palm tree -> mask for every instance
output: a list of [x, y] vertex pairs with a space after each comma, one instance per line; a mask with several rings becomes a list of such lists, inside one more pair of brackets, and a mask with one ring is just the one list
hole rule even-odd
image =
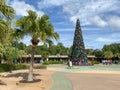
[[24, 35], [22, 36], [26, 35], [30, 35], [32, 37], [31, 41], [32, 45], [32, 50], [30, 64], [28, 79], [28, 81], [33, 81], [33, 69], [34, 55], [35, 49], [38, 44], [40, 41], [48, 44], [52, 44], [52, 39], [56, 39], [56, 41], [59, 37], [59, 36], [55, 31], [54, 33], [54, 29], [52, 25], [49, 20], [49, 17], [46, 15], [42, 15], [44, 16], [38, 17], [38, 14], [37, 16], [36, 12], [29, 10], [28, 12], [28, 16], [25, 16], [23, 17], [18, 20], [17, 19], [16, 26], [19, 26], [20, 30], [21, 28], [22, 35], [20, 36]]
[[0, 42], [4, 41], [2, 39], [4, 38], [7, 30], [8, 30], [8, 26], [6, 22], [1, 18], [0, 19], [0, 39], [1, 37]]
[[12, 19], [15, 15], [15, 10], [11, 7], [6, 4], [6, 0], [0, 0], [0, 12], [1, 14], [0, 15], [3, 16], [7, 19]]
[[11, 27], [10, 24], [11, 26], [10, 22], [11, 24], [10, 20], [14, 17], [15, 17], [15, 13], [14, 9], [6, 4], [6, 0], [0, 0], [0, 35], [1, 41], [3, 39], [6, 33], [10, 28]]

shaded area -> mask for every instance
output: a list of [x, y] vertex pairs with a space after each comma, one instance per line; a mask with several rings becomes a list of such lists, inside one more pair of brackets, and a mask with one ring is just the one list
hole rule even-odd
[[6, 83], [0, 80], [0, 85], [8, 85]]
[[[10, 77], [19, 78], [19, 77], [23, 79], [18, 82], [22, 83], [32, 83], [41, 81], [41, 79], [35, 79], [32, 81], [27, 81], [28, 77], [28, 73], [17, 73], [13, 74], [9, 74], [5, 77]], [[39, 74], [33, 74], [34, 78], [37, 76], [42, 76]]]
[[68, 73], [67, 78], [70, 79], [73, 85], [73, 90], [119, 90], [120, 88], [120, 75], [114, 74], [86, 74], [78, 73], [80, 74], [76, 73], [78, 74], [72, 73], [74, 74], [69, 74]]
[[52, 77], [54, 81], [53, 87], [49, 90], [73, 90], [72, 87], [72, 85], [70, 81], [65, 77], [66, 73], [64, 72], [57, 72], [54, 74], [53, 75]]
[[5, 73], [0, 73], [0, 80], [6, 83], [8, 85], [4, 86], [6, 85], [0, 85], [0, 90], [14, 90], [12, 89], [19, 90], [50, 90], [51, 87], [53, 82], [52, 81], [52, 77], [51, 77], [53, 73], [54, 75], [55, 71], [43, 70], [37, 69], [35, 70], [34, 71], [34, 82], [27, 82], [27, 81], [23, 79], [23, 77], [27, 77], [28, 70], [21, 70], [13, 71], [13, 73], [9, 73], [3, 72]]
[[21, 83], [31, 83], [40, 82], [42, 80], [40, 79], [35, 79], [32, 81], [22, 80], [18, 81]]

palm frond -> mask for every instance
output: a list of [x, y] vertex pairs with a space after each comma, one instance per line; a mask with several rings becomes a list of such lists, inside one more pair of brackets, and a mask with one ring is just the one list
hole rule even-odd
[[11, 7], [4, 4], [2, 5], [0, 5], [0, 10], [3, 15], [8, 19], [10, 19], [10, 20], [15, 17], [15, 10]]
[[46, 44], [47, 42], [49, 46], [52, 46], [53, 45], [53, 41], [49, 39], [46, 39]]
[[19, 29], [15, 29], [15, 30], [12, 34], [13, 38], [16, 40], [18, 40], [24, 37], [25, 34], [24, 31], [23, 31]]

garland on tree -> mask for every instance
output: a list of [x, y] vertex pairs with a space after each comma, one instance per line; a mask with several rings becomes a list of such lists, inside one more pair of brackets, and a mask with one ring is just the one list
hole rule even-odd
[[79, 62], [80, 61], [87, 62], [87, 57], [85, 53], [85, 48], [83, 38], [81, 29], [80, 24], [80, 22], [78, 18], [76, 22], [76, 27], [74, 35], [74, 39], [73, 44], [71, 55], [71, 60], [74, 62]]

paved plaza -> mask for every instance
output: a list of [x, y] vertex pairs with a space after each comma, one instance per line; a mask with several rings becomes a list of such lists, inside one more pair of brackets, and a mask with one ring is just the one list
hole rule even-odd
[[87, 66], [73, 66], [73, 68], [68, 70], [66, 65], [50, 65], [49, 64], [48, 69], [52, 70], [56, 70], [57, 72], [53, 74], [52, 78], [53, 78], [54, 83], [51, 89], [49, 90], [112, 90], [116, 89], [114, 90], [119, 90], [120, 88], [120, 65], [109, 65], [105, 66], [101, 65]]
[[47, 66], [47, 70], [45, 69], [35, 69], [34, 72], [34, 77], [36, 80], [40, 80], [39, 82], [31, 83], [21, 83], [20, 81], [24, 80], [27, 76], [28, 74], [28, 70], [18, 70], [11, 72], [13, 73], [6, 72], [0, 73], [0, 90], [37, 90], [120, 90], [120, 65], [106, 65], [98, 64], [100, 65], [88, 66], [74, 66], [70, 69], [69, 70], [67, 65], [49, 65]]

